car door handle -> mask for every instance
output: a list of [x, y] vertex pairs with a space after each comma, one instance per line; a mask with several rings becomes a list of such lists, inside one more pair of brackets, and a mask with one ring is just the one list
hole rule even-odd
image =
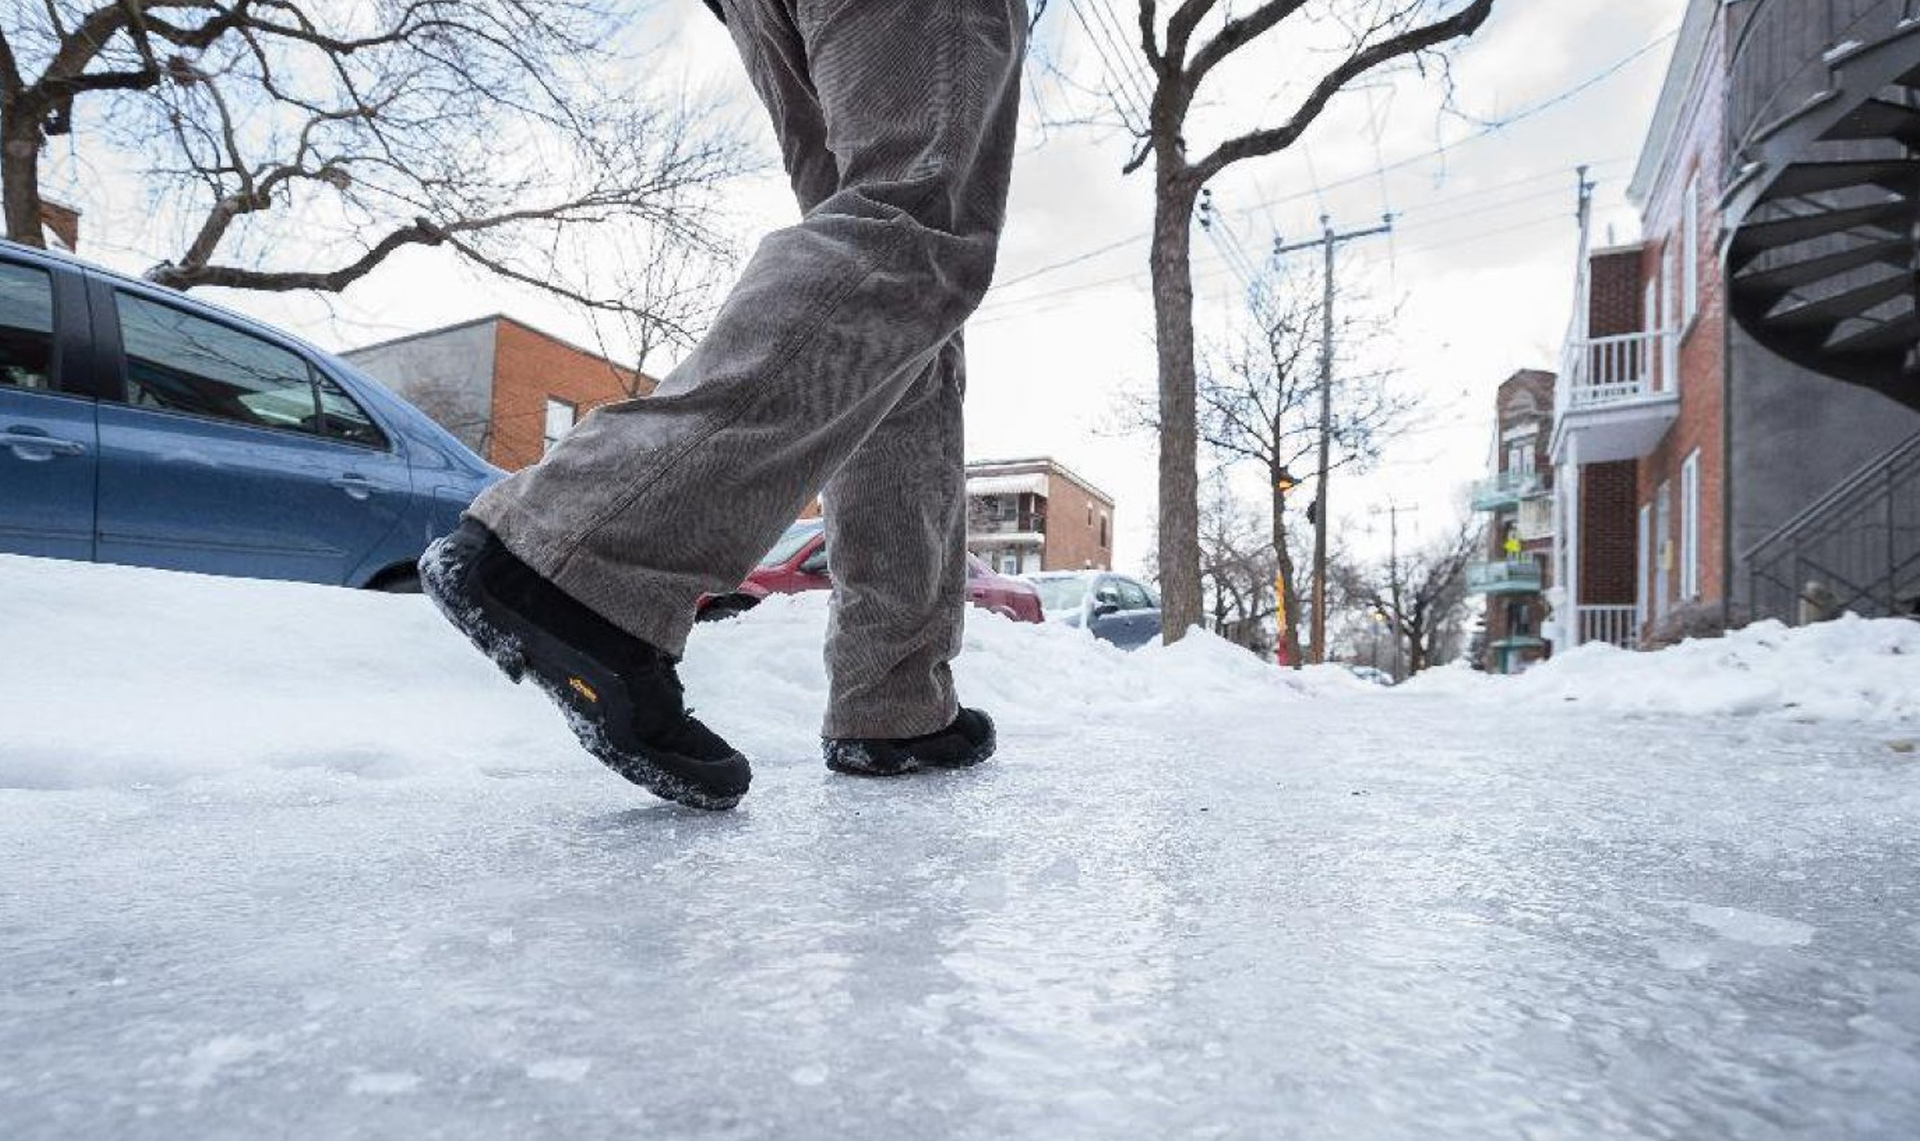
[[373, 483], [365, 477], [356, 473], [347, 473], [331, 480], [331, 485], [344, 491], [353, 499], [362, 500], [369, 498], [374, 489]]
[[86, 453], [86, 446], [78, 441], [51, 436], [37, 429], [21, 428], [12, 428], [0, 432], [0, 446], [12, 449], [18, 458], [31, 461], [48, 459], [55, 455], [76, 456]]

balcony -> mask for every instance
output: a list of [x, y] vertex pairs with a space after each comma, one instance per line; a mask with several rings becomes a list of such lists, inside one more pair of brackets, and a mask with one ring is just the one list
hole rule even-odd
[[1579, 643], [1605, 642], [1624, 649], [1633, 649], [1639, 641], [1639, 621], [1636, 605], [1580, 605], [1577, 609]]
[[1650, 453], [1678, 416], [1677, 338], [1671, 331], [1657, 330], [1572, 341], [1568, 344], [1556, 390], [1556, 417], [1551, 451], [1556, 461], [1584, 464], [1636, 459]]
[[1475, 483], [1471, 493], [1471, 508], [1476, 511], [1499, 511], [1515, 508], [1524, 500], [1546, 495], [1549, 491], [1542, 472], [1505, 471]]
[[1539, 592], [1542, 588], [1542, 572], [1540, 564], [1536, 560], [1525, 558], [1468, 564], [1466, 571], [1466, 585], [1469, 593], [1495, 595]]

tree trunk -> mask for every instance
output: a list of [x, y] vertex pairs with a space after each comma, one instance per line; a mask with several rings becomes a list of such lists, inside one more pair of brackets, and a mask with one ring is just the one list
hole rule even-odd
[[1156, 172], [1155, 216], [1150, 261], [1154, 306], [1159, 395], [1159, 529], [1158, 556], [1164, 642], [1172, 644], [1202, 620], [1198, 518], [1197, 433], [1190, 220], [1196, 191], [1179, 173], [1163, 170], [1169, 160], [1163, 157]]
[[12, 103], [0, 110], [0, 203], [4, 205], [5, 237], [25, 245], [45, 247], [38, 176], [42, 138], [40, 121], [37, 116]]
[[1286, 655], [1286, 664], [1299, 669], [1303, 662], [1298, 633], [1299, 604], [1295, 581], [1295, 567], [1289, 551], [1285, 525], [1285, 493], [1280, 489], [1278, 471], [1269, 471], [1269, 484], [1271, 491], [1271, 531], [1279, 577], [1281, 619], [1277, 633]]

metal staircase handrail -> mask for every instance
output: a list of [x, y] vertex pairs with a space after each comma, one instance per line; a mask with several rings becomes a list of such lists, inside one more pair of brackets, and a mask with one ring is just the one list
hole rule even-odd
[[[1829, 70], [1842, 61], [1831, 57], [1831, 49], [1893, 4], [1880, 5], [1868, 4], [1865, 10], [1850, 11], [1843, 26], [1838, 26], [1832, 3], [1809, 5], [1800, 0], [1788, 18], [1823, 20], [1828, 52], [1808, 58], [1792, 74], [1795, 79], [1810, 71], [1821, 69]], [[1744, 123], [1736, 123], [1730, 118], [1726, 126], [1728, 133], [1727, 158], [1736, 169], [1743, 162], [1747, 144], [1764, 132], [1759, 128], [1776, 125], [1783, 118], [1791, 118], [1806, 108], [1799, 108], [1770, 117], [1776, 105], [1793, 90], [1793, 83], [1781, 82], [1755, 107], [1745, 108]], [[1741, 25], [1727, 55], [1729, 74], [1738, 74], [1741, 62], [1757, 29], [1766, 25], [1774, 10], [1788, 8], [1788, 0], [1756, 0]], [[1909, 18], [1901, 18], [1890, 30], [1897, 33], [1912, 30]]]
[[1745, 562], [1756, 562], [1767, 548], [1790, 537], [1797, 531], [1830, 512], [1857, 492], [1890, 471], [1910, 461], [1920, 462], [1920, 432], [1864, 465], [1843, 479], [1827, 492], [1762, 538], [1747, 548], [1742, 557]]

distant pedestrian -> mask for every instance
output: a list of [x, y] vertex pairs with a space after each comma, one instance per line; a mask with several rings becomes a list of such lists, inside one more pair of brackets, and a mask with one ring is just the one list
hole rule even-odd
[[686, 708], [676, 670], [701, 593], [730, 591], [817, 493], [823, 493], [833, 593], [825, 654], [831, 681], [822, 748], [829, 767], [874, 776], [981, 762], [995, 749], [992, 720], [957, 704], [949, 662], [959, 651], [965, 591], [962, 327], [992, 280], [1011, 166], [1026, 23], [1023, 0], [706, 0], [724, 19], [773, 122], [804, 219], [764, 238], [703, 340], [650, 397], [606, 406], [588, 416], [538, 463], [491, 489], [421, 561], [424, 588], [451, 621], [512, 677], [530, 676], [559, 704], [584, 747], [623, 776], [664, 797], [705, 808], [731, 808], [749, 788], [749, 763]]

